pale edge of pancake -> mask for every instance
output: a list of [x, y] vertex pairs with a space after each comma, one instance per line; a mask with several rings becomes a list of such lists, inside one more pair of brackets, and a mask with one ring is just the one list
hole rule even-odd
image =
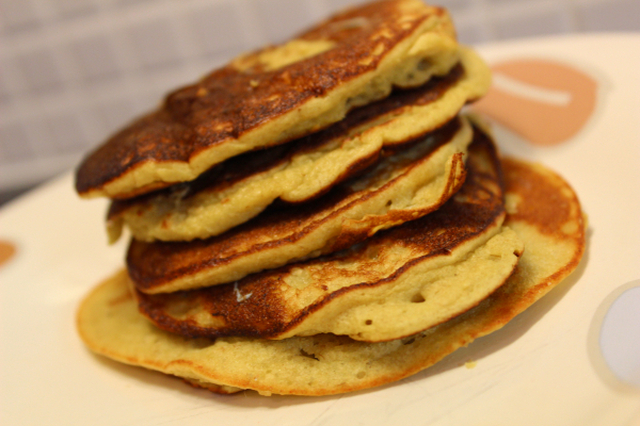
[[[459, 51], [452, 22], [447, 12], [438, 16], [434, 13], [418, 27], [415, 32], [395, 46], [381, 61], [377, 69], [353, 79], [322, 97], [314, 98], [300, 107], [262, 125], [257, 129], [246, 133], [238, 138], [202, 151], [187, 162], [146, 162], [100, 187], [80, 194], [83, 198], [105, 197], [116, 197], [146, 186], [155, 187], [161, 182], [170, 183], [190, 181], [212, 166], [236, 155], [264, 145], [267, 140], [271, 146], [307, 133], [307, 129], [318, 129], [341, 120], [350, 109], [386, 97], [393, 87], [415, 86], [425, 82], [432, 76], [444, 75], [459, 61]], [[412, 8], [424, 9], [423, 13], [429, 14], [431, 10], [421, 2], [413, 2]], [[425, 61], [431, 66], [423, 70]]]
[[382, 116], [372, 123], [366, 123], [348, 134], [340, 137], [332, 144], [333, 148], [319, 153], [314, 151], [295, 156], [287, 165], [279, 165], [277, 170], [268, 170], [245, 179], [220, 193], [210, 194], [205, 192], [184, 200], [174, 195], [159, 195], [139, 204], [135, 205], [107, 221], [107, 231], [110, 242], [118, 241], [125, 223], [134, 238], [143, 241], [178, 241], [210, 237], [221, 233], [256, 216], [277, 198], [294, 203], [320, 191], [330, 185], [348, 166], [359, 158], [365, 158], [386, 146], [405, 141], [434, 130], [455, 117], [464, 105], [483, 96], [490, 86], [490, 70], [483, 60], [471, 49], [460, 46], [460, 59], [466, 74], [438, 99], [425, 105], [406, 105], [399, 116], [396, 111]]
[[[569, 219], [553, 234], [541, 232], [537, 223], [527, 220], [518, 220], [516, 216], [509, 217], [506, 224], [517, 232], [526, 247], [515, 272], [504, 285], [474, 308], [444, 323], [408, 338], [378, 343], [358, 342], [345, 337], [326, 335], [293, 338], [280, 341], [267, 341], [258, 339], [222, 338], [212, 341], [204, 339], [187, 339], [158, 330], [138, 313], [136, 304], [127, 287], [126, 272], [120, 272], [97, 287], [83, 301], [77, 315], [78, 330], [84, 342], [92, 351], [124, 363], [141, 366], [180, 377], [199, 386], [226, 393], [242, 389], [253, 389], [264, 395], [276, 394], [327, 395], [369, 388], [392, 382], [416, 373], [432, 365], [447, 355], [477, 338], [497, 330], [531, 305], [564, 279], [576, 268], [585, 250], [585, 226], [579, 202], [571, 187], [556, 174], [545, 168], [507, 159], [504, 163], [506, 174], [520, 167], [536, 173], [556, 188], [567, 201]], [[507, 197], [517, 194], [518, 187], [512, 192], [507, 184]], [[519, 207], [516, 201], [511, 207], [515, 212]]]

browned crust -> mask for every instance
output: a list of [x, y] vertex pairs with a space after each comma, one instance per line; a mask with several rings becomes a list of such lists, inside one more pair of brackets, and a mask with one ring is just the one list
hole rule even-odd
[[[528, 290], [527, 297], [531, 297], [534, 301], [546, 293], [551, 287], [564, 279], [578, 266], [586, 248], [586, 226], [585, 217], [578, 196], [571, 186], [558, 174], [546, 168], [512, 158], [505, 158], [502, 162], [507, 184], [506, 191], [510, 196], [515, 195], [521, 200], [527, 200], [518, 204], [517, 210], [509, 212], [505, 226], [523, 224], [535, 227], [540, 233], [551, 237], [555, 240], [569, 242], [573, 250], [570, 260], [555, 272], [539, 282], [536, 286]], [[567, 224], [576, 225], [567, 228]]]
[[[362, 283], [330, 293], [324, 292], [317, 300], [301, 309], [295, 309], [286, 301], [292, 295], [283, 293], [282, 279], [300, 265], [294, 264], [277, 269], [251, 275], [233, 284], [220, 285], [202, 289], [165, 294], [151, 295], [136, 291], [140, 311], [159, 327], [168, 331], [190, 337], [205, 337], [234, 336], [274, 338], [293, 328], [311, 314], [338, 297], [368, 287], [381, 286], [402, 274], [417, 263], [431, 257], [447, 255], [463, 242], [484, 231], [504, 214], [502, 195], [498, 181], [499, 167], [493, 143], [480, 132], [470, 147], [467, 178], [457, 195], [436, 211], [424, 217], [379, 233], [362, 244], [320, 259], [304, 262], [308, 265], [322, 265], [323, 276], [340, 273], [340, 269], [333, 265], [346, 260], [357, 262], [357, 271], [352, 272], [363, 279]], [[368, 254], [396, 244], [408, 249], [417, 254], [390, 276], [383, 278], [370, 276], [368, 262], [378, 262]], [[178, 306], [186, 312], [197, 305], [217, 320], [214, 327], [202, 327], [191, 319], [178, 320], [168, 312]], [[247, 300], [238, 300], [237, 294], [252, 294]], [[477, 164], [486, 162], [487, 158], [493, 160], [489, 168]], [[314, 285], [322, 290], [322, 275]]]
[[505, 158], [503, 162], [506, 178], [508, 185], [506, 189], [510, 194], [515, 195], [521, 200], [528, 200], [525, 202], [519, 203], [515, 211], [510, 212], [509, 216], [511, 221], [525, 222], [537, 228], [542, 233], [561, 240], [566, 239], [581, 241], [584, 237], [583, 233], [572, 233], [562, 232], [563, 224], [577, 222], [584, 228], [584, 222], [579, 206], [579, 202], [575, 193], [560, 176], [552, 172], [512, 158]]
[[[392, 48], [411, 34], [424, 22], [435, 15], [446, 15], [445, 9], [433, 8], [429, 12], [400, 23], [397, 3], [391, 0], [369, 4], [337, 15], [298, 37], [304, 40], [330, 40], [338, 43], [335, 48], [270, 72], [258, 66], [240, 72], [231, 64], [214, 71], [197, 83], [169, 94], [160, 109], [136, 120], [86, 157], [76, 172], [76, 190], [82, 195], [100, 188], [146, 163], [188, 163], [201, 152], [241, 136], [288, 112], [295, 110], [310, 99], [322, 96], [356, 77], [376, 69]], [[118, 196], [118, 198], [128, 198], [168, 185], [162, 182], [157, 182]], [[351, 29], [336, 24], [341, 21], [365, 16], [370, 24]], [[373, 47], [382, 49], [381, 55], [370, 55]], [[385, 31], [385, 37], [377, 37], [382, 27]], [[307, 133], [319, 130], [311, 127]]]

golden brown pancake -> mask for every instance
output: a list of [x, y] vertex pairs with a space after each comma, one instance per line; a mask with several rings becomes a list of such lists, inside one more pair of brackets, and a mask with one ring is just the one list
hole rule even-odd
[[169, 292], [203, 287], [237, 280], [251, 273], [280, 266], [291, 261], [314, 257], [348, 247], [382, 230], [422, 216], [436, 209], [461, 187], [465, 176], [464, 157], [473, 132], [468, 121], [462, 118], [453, 121], [424, 139], [390, 153], [365, 174], [343, 183], [321, 198], [305, 204], [274, 206], [253, 220], [216, 237], [188, 242], [144, 242], [132, 239], [127, 257], [128, 270], [137, 288], [146, 293]]
[[136, 292], [142, 313], [163, 329], [191, 337], [245, 336], [278, 339], [294, 336], [327, 333], [346, 335], [356, 340], [377, 341], [397, 339], [429, 328], [471, 308], [505, 282], [512, 272], [522, 251], [521, 242], [511, 230], [500, 229], [504, 216], [503, 195], [500, 179], [500, 166], [491, 141], [480, 134], [470, 147], [466, 179], [460, 190], [440, 208], [431, 214], [379, 233], [363, 242], [329, 256], [251, 275], [234, 283], [189, 291], [150, 295]]
[[509, 213], [505, 224], [518, 232], [525, 243], [526, 249], [520, 260], [516, 271], [504, 285], [474, 308], [442, 324], [407, 338], [379, 343], [358, 342], [347, 337], [326, 334], [309, 337], [296, 337], [283, 340], [269, 340], [237, 337], [219, 338], [214, 340], [187, 338], [160, 330], [139, 314], [136, 302], [129, 290], [127, 275], [121, 272], [103, 283], [91, 292], [80, 307], [77, 318], [79, 331], [86, 345], [97, 353], [128, 364], [140, 366], [178, 376], [204, 387], [225, 392], [252, 389], [264, 394], [326, 395], [365, 389], [399, 380], [427, 368], [458, 348], [467, 345], [475, 339], [499, 329], [566, 278], [578, 265], [585, 249], [585, 229], [579, 202], [569, 185], [554, 173], [542, 167], [514, 160], [507, 160], [503, 163], [506, 179], [506, 195]]
[[85, 159], [76, 173], [76, 190], [84, 197], [105, 196], [116, 198], [128, 198], [179, 182], [192, 180], [214, 165], [228, 158], [253, 149], [280, 144], [316, 131], [342, 119], [350, 109], [386, 97], [393, 87], [417, 87], [433, 76], [446, 74], [458, 60], [458, 50], [452, 23], [445, 9], [428, 6], [418, 0], [387, 0], [364, 5], [336, 15], [285, 44], [267, 48], [239, 57], [194, 84], [171, 93], [160, 108], [137, 120], [112, 137]]
[[345, 119], [322, 131], [287, 144], [234, 157], [218, 165], [192, 182], [175, 185], [163, 191], [129, 200], [117, 200], [112, 203], [108, 216], [107, 226], [111, 242], [119, 237], [125, 223], [136, 240], [180, 241], [217, 235], [255, 216], [275, 199], [296, 203], [309, 200], [375, 161], [383, 148], [403, 143], [434, 130], [453, 118], [465, 104], [483, 95], [489, 87], [490, 74], [482, 59], [469, 49], [461, 47], [461, 63], [444, 77], [434, 79], [417, 89], [397, 91], [387, 98], [352, 111]]

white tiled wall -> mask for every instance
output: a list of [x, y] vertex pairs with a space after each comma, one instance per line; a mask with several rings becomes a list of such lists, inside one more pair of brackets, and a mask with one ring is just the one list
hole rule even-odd
[[[74, 166], [82, 154], [132, 118], [156, 105], [168, 90], [192, 81], [242, 51], [285, 39], [334, 10], [359, 1], [344, 0], [0, 0], [0, 193], [31, 185]], [[471, 44], [511, 38], [586, 31], [627, 30], [640, 31], [640, 0], [443, 0], [439, 3], [451, 9], [462, 42]]]

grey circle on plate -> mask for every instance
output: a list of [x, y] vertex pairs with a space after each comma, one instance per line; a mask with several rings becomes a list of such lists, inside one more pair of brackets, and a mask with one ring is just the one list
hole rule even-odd
[[640, 278], [619, 287], [606, 297], [596, 311], [590, 328], [588, 348], [593, 365], [601, 377], [608, 383], [618, 388], [623, 387], [629, 389], [640, 390]]

